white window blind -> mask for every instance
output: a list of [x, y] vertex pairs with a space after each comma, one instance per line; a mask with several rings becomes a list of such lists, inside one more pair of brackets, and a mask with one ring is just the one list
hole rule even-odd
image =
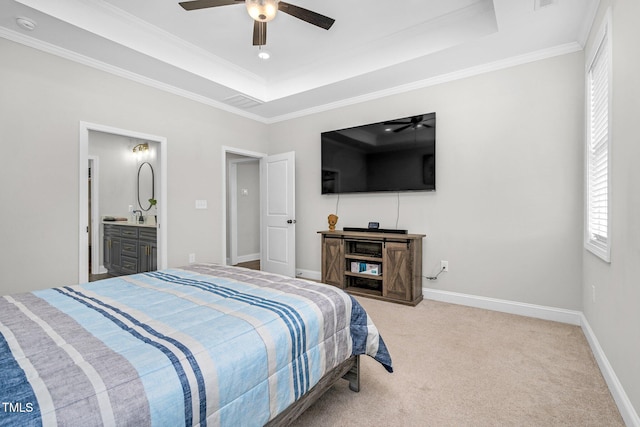
[[608, 26], [605, 26], [593, 58], [588, 68], [588, 114], [587, 169], [586, 178], [587, 182], [586, 207], [586, 248], [607, 261], [610, 260], [610, 181], [609, 177], [610, 139], [609, 107], [610, 103], [610, 69], [611, 57]]

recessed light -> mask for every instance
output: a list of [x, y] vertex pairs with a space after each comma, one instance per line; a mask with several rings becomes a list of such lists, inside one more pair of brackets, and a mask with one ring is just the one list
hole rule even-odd
[[538, 10], [542, 8], [554, 5], [555, 5], [559, 2], [556, 0], [535, 0], [534, 3], [534, 10]]
[[16, 20], [17, 25], [22, 28], [29, 31], [33, 31], [36, 27], [37, 26], [36, 22], [31, 19], [23, 17], [17, 17]]
[[259, 58], [262, 60], [266, 60], [270, 59], [271, 55], [268, 51], [260, 50], [258, 54], [258, 58]]

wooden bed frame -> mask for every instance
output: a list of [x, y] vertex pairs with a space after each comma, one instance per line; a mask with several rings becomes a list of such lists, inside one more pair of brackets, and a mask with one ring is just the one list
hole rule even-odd
[[319, 382], [300, 398], [277, 416], [265, 425], [269, 427], [275, 427], [288, 426], [318, 399], [341, 378], [349, 381], [349, 389], [357, 393], [360, 388], [359, 370], [360, 366], [359, 356], [352, 356], [322, 377]]

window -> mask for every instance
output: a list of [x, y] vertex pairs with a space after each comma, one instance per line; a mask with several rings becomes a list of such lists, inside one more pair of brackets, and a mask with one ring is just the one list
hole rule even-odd
[[611, 241], [610, 237], [611, 205], [610, 166], [611, 128], [610, 123], [611, 101], [611, 16], [609, 11], [602, 27], [595, 39], [593, 53], [588, 57], [587, 68], [587, 113], [586, 170], [586, 196], [585, 247], [609, 263], [610, 257]]

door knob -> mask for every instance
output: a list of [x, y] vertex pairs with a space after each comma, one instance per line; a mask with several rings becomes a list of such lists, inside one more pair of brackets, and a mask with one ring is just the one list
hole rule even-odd
[[290, 224], [295, 224], [296, 222], [295, 218], [294, 220], [289, 219], [288, 221], [287, 219], [287, 223]]

